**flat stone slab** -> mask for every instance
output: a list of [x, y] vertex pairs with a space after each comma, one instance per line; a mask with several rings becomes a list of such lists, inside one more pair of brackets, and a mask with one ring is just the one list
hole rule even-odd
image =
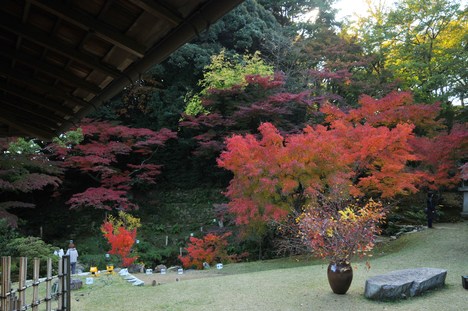
[[77, 290], [81, 288], [83, 284], [82, 280], [78, 279], [71, 279], [70, 282], [70, 289], [73, 290]]
[[131, 283], [135, 286], [143, 286], [145, 282], [136, 277], [131, 274], [127, 273], [129, 274], [121, 274], [121, 275], [127, 282]]
[[408, 269], [393, 271], [389, 273], [372, 277], [366, 280], [364, 296], [367, 298], [377, 300], [392, 300], [416, 296], [421, 294], [427, 290], [444, 286], [446, 277], [447, 270], [435, 268], [416, 268], [412, 269]]
[[133, 286], [144, 286], [144, 282], [140, 280], [138, 280], [138, 281], [133, 283]]

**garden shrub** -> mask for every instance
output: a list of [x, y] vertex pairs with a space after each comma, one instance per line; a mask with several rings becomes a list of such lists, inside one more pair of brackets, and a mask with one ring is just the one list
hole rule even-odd
[[131, 252], [136, 240], [137, 229], [140, 225], [140, 219], [132, 216], [122, 211], [119, 211], [119, 217], [114, 217], [109, 215], [106, 221], [102, 224], [101, 229], [103, 235], [111, 246], [111, 250], [107, 253], [114, 255], [118, 255], [121, 259], [121, 265], [124, 267], [128, 267], [136, 260], [138, 256], [134, 256], [130, 257]]
[[231, 235], [231, 231], [222, 235], [218, 235], [210, 233], [200, 239], [195, 237], [190, 237], [190, 241], [187, 248], [188, 256], [178, 256], [185, 268], [190, 268], [194, 267], [197, 269], [203, 269], [203, 263], [206, 262], [209, 264], [224, 262], [222, 263], [230, 262], [230, 257], [227, 252], [228, 243], [226, 239]]
[[14, 280], [16, 275], [18, 275], [19, 267], [19, 257], [28, 257], [28, 270], [27, 272], [28, 278], [32, 278], [33, 272], [33, 258], [39, 258], [41, 263], [40, 268], [40, 275], [45, 276], [47, 269], [46, 263], [48, 258], [52, 258], [54, 267], [57, 267], [58, 257], [53, 255], [54, 250], [58, 248], [46, 243], [38, 237], [28, 236], [30, 237], [18, 237], [13, 239], [7, 244], [5, 253], [1, 255], [7, 255], [12, 257], [11, 272]]
[[1, 253], [3, 257], [9, 254], [9, 251], [7, 246], [10, 242], [12, 240], [18, 237], [19, 235], [17, 231], [9, 225], [7, 220], [5, 219], [0, 219], [0, 255]]

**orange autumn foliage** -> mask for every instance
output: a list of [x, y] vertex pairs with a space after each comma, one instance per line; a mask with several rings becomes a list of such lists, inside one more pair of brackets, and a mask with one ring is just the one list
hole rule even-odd
[[231, 235], [231, 231], [222, 235], [218, 235], [210, 233], [200, 239], [195, 237], [190, 237], [190, 241], [186, 251], [189, 253], [185, 256], [178, 256], [185, 268], [190, 268], [194, 267], [197, 269], [203, 269], [203, 265], [205, 262], [209, 264], [226, 262], [229, 261], [230, 257], [227, 253], [227, 249], [228, 243], [226, 239]]
[[[450, 133], [444, 133], [441, 122], [435, 120], [439, 111], [438, 105], [416, 105], [408, 93], [393, 93], [379, 100], [366, 96], [361, 97], [361, 107], [345, 111], [333, 106], [325, 106], [321, 111], [326, 114], [327, 125], [308, 126], [300, 133], [284, 137], [271, 123], [264, 123], [259, 127], [260, 137], [249, 135], [244, 136], [236, 135], [228, 139], [226, 149], [217, 160], [219, 166], [231, 171], [234, 175], [226, 193], [230, 201], [228, 206], [238, 225], [261, 225], [273, 220], [283, 220], [299, 204], [305, 206], [309, 198], [324, 195], [331, 200], [338, 200], [349, 195], [387, 198], [417, 192], [421, 187], [453, 184], [460, 176], [457, 172], [457, 162], [466, 154], [467, 130], [454, 130]], [[418, 137], [415, 133], [425, 133], [432, 138]]]

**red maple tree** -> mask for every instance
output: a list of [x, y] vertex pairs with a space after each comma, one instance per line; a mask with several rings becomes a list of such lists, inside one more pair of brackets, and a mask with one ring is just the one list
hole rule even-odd
[[218, 235], [210, 233], [200, 239], [195, 237], [190, 237], [190, 241], [187, 250], [188, 254], [185, 256], [178, 256], [185, 268], [189, 268], [194, 267], [198, 269], [203, 269], [203, 263], [207, 263], [209, 264], [225, 262], [229, 260], [229, 256], [226, 249], [228, 244], [227, 239], [231, 235], [230, 231], [222, 235]]
[[128, 210], [138, 207], [128, 199], [128, 193], [137, 186], [155, 183], [155, 178], [160, 172], [161, 166], [150, 162], [153, 153], [169, 139], [177, 137], [175, 133], [167, 129], [163, 129], [157, 132], [143, 128], [130, 128], [125, 126], [90, 120], [84, 120], [81, 126], [84, 138], [81, 143], [73, 145], [55, 146], [56, 153], [63, 159], [63, 166], [69, 170], [75, 169], [89, 177], [92, 185], [83, 192], [74, 194], [68, 202], [72, 208], [85, 207], [91, 207], [110, 210], [115, 209]]
[[135, 243], [137, 228], [130, 230], [122, 226], [116, 228], [112, 222], [107, 221], [101, 226], [101, 230], [108, 242], [111, 246], [111, 250], [109, 250], [109, 254], [117, 255], [121, 258], [123, 267], [127, 267], [131, 265], [137, 258], [137, 256], [130, 257], [131, 249]]
[[[321, 111], [326, 114], [326, 125], [308, 126], [303, 132], [285, 137], [270, 123], [264, 123], [259, 128], [262, 137], [258, 139], [252, 135], [241, 136], [237, 135], [227, 139], [227, 147], [218, 160], [220, 166], [233, 172], [234, 176], [226, 193], [230, 200], [229, 209], [235, 216], [237, 224], [261, 226], [272, 220], [282, 220], [295, 209], [299, 211], [310, 199], [325, 196], [329, 200], [342, 201], [350, 195], [357, 197], [362, 195], [384, 198], [390, 198], [400, 194], [414, 193], [429, 183], [435, 186], [448, 185], [448, 180], [459, 181], [460, 174], [452, 173], [457, 170], [456, 161], [460, 161], [466, 153], [467, 131], [454, 129], [450, 134], [437, 132], [441, 127], [440, 123], [434, 120], [438, 112], [438, 105], [426, 106], [415, 105], [409, 93], [392, 93], [378, 101], [366, 96], [361, 98], [361, 107], [346, 112], [334, 106], [324, 106]], [[416, 150], [417, 142], [426, 144], [435, 151], [432, 155], [423, 155], [424, 149]], [[428, 180], [428, 166], [434, 167], [434, 174], [438, 176]], [[416, 131], [432, 135], [431, 139], [417, 137]], [[434, 146], [442, 140], [447, 142], [441, 146]], [[430, 160], [433, 156], [438, 160]]]
[[295, 131], [303, 127], [306, 121], [309, 103], [308, 96], [309, 92], [293, 93], [286, 92], [284, 76], [278, 73], [272, 76], [249, 75], [245, 77], [246, 85], [238, 85], [225, 89], [210, 89], [208, 94], [202, 98], [202, 103], [207, 112], [195, 116], [183, 115], [183, 119], [180, 123], [183, 129], [197, 141], [198, 145], [194, 153], [199, 156], [212, 157], [217, 157], [224, 147], [224, 139], [234, 134], [254, 133], [261, 122], [270, 122], [285, 132]]
[[0, 140], [0, 218], [5, 218], [12, 227], [17, 227], [17, 216], [11, 213], [11, 209], [20, 208], [35, 208], [34, 195], [28, 196], [36, 191], [42, 191], [47, 190], [54, 191], [62, 184], [63, 171], [55, 162], [51, 161], [38, 144], [33, 141], [27, 141], [21, 138], [6, 138]]

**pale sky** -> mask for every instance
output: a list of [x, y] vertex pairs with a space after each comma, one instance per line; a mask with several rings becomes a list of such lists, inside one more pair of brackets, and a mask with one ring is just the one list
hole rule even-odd
[[345, 17], [347, 17], [352, 20], [356, 13], [357, 14], [361, 15], [361, 16], [365, 14], [367, 9], [367, 5], [365, 0], [337, 0], [333, 7], [337, 9], [338, 11], [336, 17], [337, 15], [337, 20], [341, 20]]

